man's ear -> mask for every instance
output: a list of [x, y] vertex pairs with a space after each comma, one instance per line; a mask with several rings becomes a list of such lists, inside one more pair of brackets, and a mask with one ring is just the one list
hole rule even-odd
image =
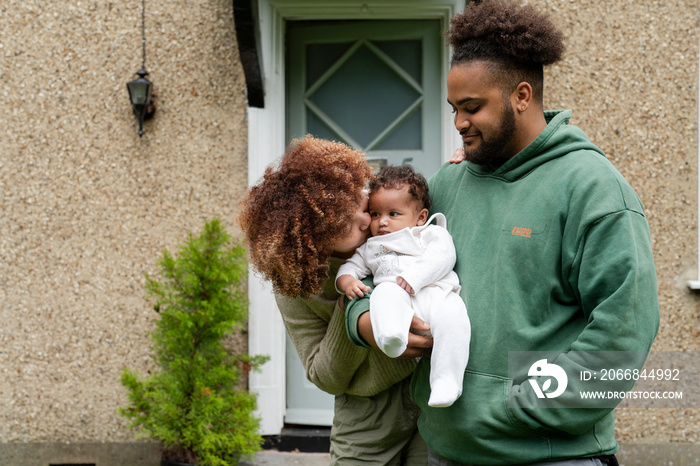
[[429, 210], [424, 208], [420, 211], [419, 216], [417, 220], [417, 226], [421, 226], [424, 225], [428, 218], [429, 214]]
[[533, 91], [531, 85], [527, 82], [521, 82], [516, 88], [513, 93], [514, 95], [516, 109], [521, 113], [527, 110], [532, 102], [533, 95]]

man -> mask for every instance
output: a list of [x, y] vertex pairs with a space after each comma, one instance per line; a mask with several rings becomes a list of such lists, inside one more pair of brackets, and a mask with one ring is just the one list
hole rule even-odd
[[[649, 230], [641, 202], [631, 187], [579, 128], [568, 124], [572, 111], [548, 112], [543, 111], [543, 66], [559, 61], [564, 50], [563, 37], [547, 17], [533, 9], [498, 0], [471, 2], [462, 14], [452, 18], [449, 39], [454, 51], [447, 80], [448, 100], [455, 114], [455, 125], [462, 138], [465, 162], [445, 165], [429, 182], [434, 212], [444, 213], [457, 250], [457, 271], [472, 325], [471, 353], [461, 398], [449, 408], [428, 408], [430, 359], [423, 358], [414, 373], [411, 394], [422, 410], [418, 428], [430, 448], [429, 465], [489, 464], [616, 465], [613, 406], [580, 409], [572, 392], [550, 400], [544, 408], [532, 404], [536, 398], [528, 378], [528, 365], [509, 373], [509, 352], [546, 351], [558, 355], [549, 360], [569, 373], [592, 368], [587, 353], [647, 354], [659, 326], [659, 306]], [[371, 343], [371, 329], [366, 329], [366, 315], [361, 315], [356, 328], [351, 305], [347, 314], [349, 331]], [[644, 356], [633, 361], [635, 369], [642, 366]], [[582, 382], [569, 378], [570, 388]]]

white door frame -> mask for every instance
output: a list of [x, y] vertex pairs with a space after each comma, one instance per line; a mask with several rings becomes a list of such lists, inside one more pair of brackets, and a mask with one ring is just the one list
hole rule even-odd
[[[448, 28], [449, 18], [464, 8], [466, 0], [348, 0], [341, 2], [334, 0], [258, 0], [258, 18], [260, 29], [260, 49], [265, 99], [265, 108], [248, 108], [248, 186], [257, 185], [266, 167], [279, 160], [287, 144], [285, 132], [285, 22], [289, 20], [392, 19], [440, 19], [443, 32]], [[250, 374], [249, 388], [258, 394], [258, 409], [255, 415], [261, 419], [261, 434], [266, 435], [279, 434], [283, 426], [286, 403], [285, 382], [285, 330], [270, 287], [251, 271], [249, 282], [249, 352], [254, 355], [265, 354], [271, 357], [261, 370]], [[442, 112], [442, 160], [446, 162], [460, 143], [457, 133], [453, 128], [452, 116], [446, 100], [446, 91], [443, 85]], [[446, 82], [450, 50], [444, 46], [443, 58], [442, 83]]]

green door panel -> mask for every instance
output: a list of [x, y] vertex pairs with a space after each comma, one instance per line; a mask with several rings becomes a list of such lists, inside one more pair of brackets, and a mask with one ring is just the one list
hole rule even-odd
[[344, 142], [364, 152], [379, 165], [384, 162], [396, 165], [409, 163], [428, 177], [440, 167], [440, 102], [441, 38], [439, 20], [395, 21], [289, 22], [287, 32], [288, 57], [287, 66], [287, 138], [301, 137], [308, 133], [320, 137]]

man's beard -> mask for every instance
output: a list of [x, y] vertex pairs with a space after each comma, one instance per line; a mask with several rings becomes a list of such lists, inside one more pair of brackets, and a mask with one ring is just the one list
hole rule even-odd
[[507, 105], [504, 106], [498, 131], [486, 140], [482, 132], [482, 142], [476, 149], [470, 150], [464, 144], [464, 152], [466, 160], [478, 165], [494, 167], [499, 167], [509, 159], [513, 154], [506, 154], [506, 148], [512, 142], [516, 135], [517, 129], [514, 113]]

